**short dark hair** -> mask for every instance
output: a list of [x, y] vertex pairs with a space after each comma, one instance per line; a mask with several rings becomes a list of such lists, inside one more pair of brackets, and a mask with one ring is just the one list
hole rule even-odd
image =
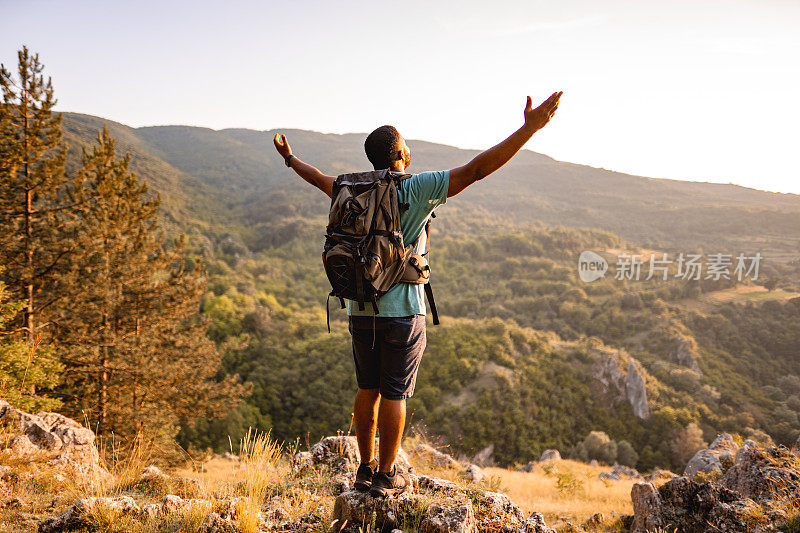
[[392, 162], [398, 159], [397, 152], [402, 150], [402, 144], [403, 138], [394, 126], [389, 125], [385, 125], [376, 129], [366, 137], [364, 146], [367, 157], [376, 170], [386, 169], [391, 167]]

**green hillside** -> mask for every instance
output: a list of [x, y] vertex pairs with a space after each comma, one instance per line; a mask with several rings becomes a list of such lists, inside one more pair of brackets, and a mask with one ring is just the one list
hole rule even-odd
[[[723, 430], [790, 443], [800, 429], [800, 299], [765, 298], [741, 303], [736, 300], [693, 306], [703, 295], [732, 288], [732, 281], [619, 281], [610, 277], [587, 285], [577, 278], [576, 259], [582, 250], [602, 251], [611, 256], [622, 251], [763, 253], [762, 277], [777, 280], [784, 296], [800, 291], [800, 196], [771, 193], [735, 186], [648, 179], [562, 162], [525, 150], [505, 168], [445, 204], [432, 228], [433, 283], [444, 324], [428, 329], [429, 347], [420, 373], [418, 391], [409, 404], [413, 420], [471, 454], [493, 443], [499, 463], [527, 462], [549, 446], [567, 451], [592, 430], [604, 430], [617, 441], [628, 440], [639, 453], [639, 467], [681, 465], [675, 442], [689, 423], [699, 423], [707, 441]], [[108, 122], [121, 150], [133, 153], [133, 169], [161, 194], [169, 231], [187, 231], [192, 248], [205, 257], [211, 277], [202, 308], [214, 321], [212, 337], [227, 349], [226, 371], [238, 373], [256, 386], [248, 402], [224, 420], [187, 426], [181, 438], [186, 446], [223, 448], [250, 425], [268, 428], [280, 439], [314, 438], [348, 427], [355, 384], [343, 312], [334, 313], [332, 336], [324, 330], [324, 299], [329, 288], [319, 261], [327, 212], [327, 199], [288, 170], [271, 145], [273, 133], [236, 129], [218, 131], [182, 126], [132, 128]], [[362, 134], [334, 135], [283, 129], [298, 156], [331, 174], [366, 168]], [[452, 168], [469, 160], [475, 152], [412, 140], [413, 170]], [[70, 147], [89, 142], [106, 120], [66, 113], [64, 128]], [[624, 385], [606, 383], [611, 370], [623, 376], [638, 375], [644, 380], [649, 416], [639, 417]]]

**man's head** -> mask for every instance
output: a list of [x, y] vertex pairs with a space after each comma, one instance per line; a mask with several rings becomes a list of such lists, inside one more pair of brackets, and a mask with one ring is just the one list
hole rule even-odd
[[389, 125], [385, 125], [376, 129], [366, 138], [364, 148], [369, 161], [373, 164], [375, 170], [387, 169], [402, 171], [410, 165], [411, 154], [404, 140], [395, 127]]

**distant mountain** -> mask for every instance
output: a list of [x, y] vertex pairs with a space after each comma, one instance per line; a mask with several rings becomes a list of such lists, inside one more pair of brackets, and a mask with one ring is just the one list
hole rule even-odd
[[[446, 216], [454, 212], [499, 223], [542, 222], [549, 225], [601, 228], [638, 244], [669, 249], [695, 247], [735, 251], [746, 246], [747, 251], [770, 249], [785, 254], [797, 253], [800, 240], [800, 195], [767, 192], [734, 185], [645, 178], [556, 160], [525, 149], [504, 168], [464, 192], [443, 210]], [[119, 149], [134, 154], [134, 169], [168, 200], [165, 208], [174, 219], [198, 224], [221, 223], [252, 225], [260, 210], [281, 209], [277, 203], [288, 194], [294, 203], [304, 204], [308, 215], [324, 216], [328, 208], [315, 191], [287, 169], [271, 144], [277, 130], [259, 131], [244, 129], [215, 130], [185, 126], [156, 126], [135, 129], [97, 117], [65, 112], [64, 128], [71, 146], [87, 142], [105, 123], [119, 140]], [[364, 134], [324, 134], [310, 131], [286, 129], [279, 132], [286, 134], [297, 156], [332, 174], [368, 169], [369, 165], [363, 152]], [[417, 140], [408, 141], [414, 158], [410, 171], [454, 168], [471, 159], [478, 152]]]

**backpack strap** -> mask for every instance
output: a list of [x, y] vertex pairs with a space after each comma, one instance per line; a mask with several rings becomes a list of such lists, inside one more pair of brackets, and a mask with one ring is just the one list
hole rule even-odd
[[[429, 281], [424, 284], [424, 290], [430, 307], [434, 325], [439, 325], [439, 319], [432, 288]], [[425, 251], [421, 256], [427, 256], [429, 252], [430, 239], [429, 234], [429, 230], [431, 222], [431, 219], [436, 217], [435, 213], [432, 212], [424, 227], [420, 232], [414, 244], [415, 247], [424, 230], [426, 237]]]

